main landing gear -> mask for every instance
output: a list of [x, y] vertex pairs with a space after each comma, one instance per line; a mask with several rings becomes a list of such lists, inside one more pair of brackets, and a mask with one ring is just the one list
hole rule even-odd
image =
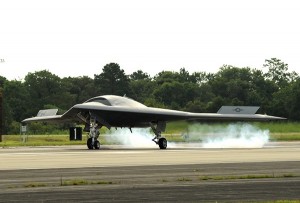
[[166, 127], [166, 123], [164, 122], [158, 122], [156, 126], [156, 127], [152, 124], [154, 123], [150, 123], [150, 125], [155, 135], [155, 137], [151, 140], [153, 141], [158, 145], [159, 145], [160, 150], [161, 149], [166, 149], [167, 147], [167, 139], [161, 136], [161, 132], [164, 132]]
[[152, 139], [158, 146], [159, 144], [159, 148], [162, 149], [166, 149], [167, 147], [167, 142], [166, 138], [162, 137], [158, 138], [157, 136], [153, 139]]

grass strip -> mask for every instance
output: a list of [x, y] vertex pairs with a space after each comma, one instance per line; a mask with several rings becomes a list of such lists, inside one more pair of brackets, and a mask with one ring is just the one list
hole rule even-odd
[[32, 183], [28, 183], [23, 186], [27, 188], [42, 187], [46, 187], [47, 185], [43, 183], [31, 182]]
[[292, 174], [275, 175], [271, 174], [273, 175], [253, 175], [235, 176], [201, 176], [200, 175], [199, 180], [235, 180], [252, 179], [259, 179], [276, 178], [289, 178], [298, 177]]
[[101, 180], [97, 181], [90, 181], [82, 179], [71, 179], [73, 180], [69, 180], [63, 181], [62, 186], [69, 186], [74, 185], [72, 186], [79, 185], [92, 185], [96, 184], [99, 185], [106, 185], [113, 184], [113, 182], [109, 181], [105, 181]]

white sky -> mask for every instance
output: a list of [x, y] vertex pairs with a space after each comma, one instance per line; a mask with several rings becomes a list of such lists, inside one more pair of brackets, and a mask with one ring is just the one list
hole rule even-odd
[[295, 0], [242, 0], [114, 0], [13, 0], [0, 0], [0, 65], [0, 75], [10, 79], [23, 79], [28, 73], [46, 69], [61, 77], [86, 75], [93, 78], [94, 74], [100, 74], [104, 65], [111, 62], [118, 63], [127, 75], [139, 69], [153, 76], [163, 70], [179, 71], [183, 66], [191, 73], [197, 71], [215, 72], [224, 64], [228, 64], [243, 67], [261, 68], [265, 59], [276, 57], [289, 64], [289, 69], [300, 73], [300, 2]]

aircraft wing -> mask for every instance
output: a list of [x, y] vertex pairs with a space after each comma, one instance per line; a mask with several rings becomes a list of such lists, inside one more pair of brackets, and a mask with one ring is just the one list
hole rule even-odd
[[[280, 120], [285, 118], [265, 115], [250, 113], [245, 113], [247, 109], [252, 107], [228, 107], [226, 111], [219, 110], [219, 113], [195, 113], [180, 111], [166, 109], [146, 107], [146, 106], [131, 108], [133, 107], [121, 106], [107, 106], [100, 103], [92, 102], [87, 102], [89, 103], [78, 104], [74, 106], [62, 115], [54, 115], [38, 116], [26, 119], [21, 122], [25, 123], [37, 121], [48, 122], [70, 122], [87, 123], [88, 117], [91, 112], [99, 120], [103, 122], [105, 126], [122, 127], [128, 127], [149, 126], [148, 122], [156, 123], [160, 121], [165, 121], [165, 122], [178, 120], [203, 121], [222, 121], [226, 120], [231, 121], [259, 121]], [[230, 108], [234, 110], [229, 111]]]

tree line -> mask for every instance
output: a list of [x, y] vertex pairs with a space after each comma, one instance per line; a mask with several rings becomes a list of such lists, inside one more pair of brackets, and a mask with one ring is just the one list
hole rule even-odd
[[[288, 65], [279, 59], [276, 58], [266, 59], [262, 70], [245, 67], [241, 68], [229, 65], [223, 65], [217, 73], [201, 72], [189, 73], [185, 68], [181, 68], [178, 72], [162, 71], [152, 77], [147, 73], [140, 70], [136, 71], [129, 75], [126, 75], [124, 70], [116, 63], [110, 63], [104, 66], [100, 74], [95, 74], [93, 79], [87, 76], [77, 77], [66, 77], [62, 78], [46, 70], [39, 71], [32, 73], [28, 73], [23, 80], [8, 80], [4, 77], [0, 76], [0, 87], [3, 97], [3, 107], [4, 111], [3, 120], [4, 121], [3, 130], [5, 134], [18, 133], [20, 121], [26, 118], [34, 116], [41, 109], [58, 108], [61, 115], [74, 104], [81, 103], [92, 97], [100, 95], [111, 94], [123, 96], [123, 94], [148, 106], [174, 109], [195, 112], [216, 112], [222, 105], [244, 105], [261, 106], [259, 113], [267, 113], [271, 115], [287, 117], [290, 120], [300, 121], [300, 80], [299, 75], [295, 72], [289, 72]], [[44, 128], [40, 124], [38, 128]]]

